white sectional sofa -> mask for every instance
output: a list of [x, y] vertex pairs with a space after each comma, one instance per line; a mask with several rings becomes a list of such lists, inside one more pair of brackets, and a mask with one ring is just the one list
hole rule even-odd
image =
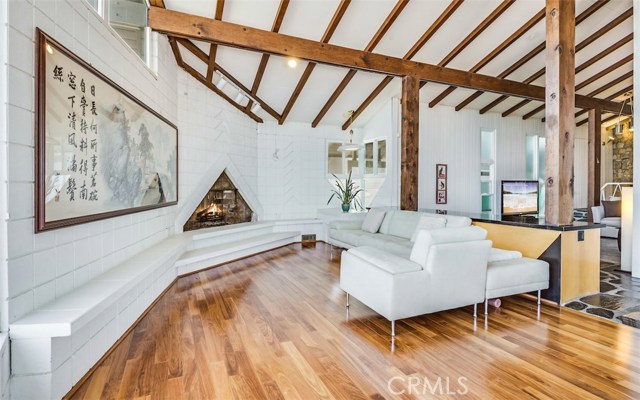
[[332, 246], [348, 249], [361, 246], [372, 246], [407, 259], [409, 258], [414, 244], [411, 240], [422, 216], [443, 219], [445, 223], [445, 228], [457, 228], [470, 226], [472, 221], [466, 217], [424, 213], [410, 211], [386, 210], [384, 218], [377, 233], [371, 233], [362, 230], [362, 224], [366, 214], [362, 214], [361, 219], [346, 221], [333, 221], [329, 224], [328, 241]]
[[[331, 221], [327, 239], [332, 246], [351, 249], [341, 254], [340, 286], [347, 294], [347, 308], [350, 295], [391, 321], [391, 335], [395, 337], [395, 320], [461, 307], [474, 304], [474, 318], [477, 313], [477, 303], [485, 301], [485, 315], [488, 309], [488, 299], [537, 291], [539, 306], [541, 290], [549, 288], [549, 264], [545, 261], [523, 257], [519, 252], [492, 248], [491, 241], [485, 240], [487, 231], [479, 227], [471, 226], [471, 219], [464, 217], [392, 210], [387, 210], [381, 225], [373, 234], [363, 222], [365, 217], [355, 221]], [[433, 218], [439, 219], [435, 225]]]

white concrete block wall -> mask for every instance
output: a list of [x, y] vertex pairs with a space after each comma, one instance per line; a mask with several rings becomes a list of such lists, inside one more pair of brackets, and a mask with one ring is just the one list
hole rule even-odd
[[[253, 200], [255, 212], [262, 212], [257, 197], [258, 176], [257, 171], [257, 124], [211, 91], [181, 69], [178, 75], [178, 121], [181, 130], [179, 144], [179, 171], [180, 175], [179, 194], [183, 201], [179, 206], [177, 225], [182, 225], [191, 214], [223, 170], [228, 167], [236, 184], [249, 202]], [[212, 168], [218, 164], [220, 168]]]
[[165, 37], [158, 40], [158, 76], [154, 75], [91, 8], [86, 2], [77, 0], [9, 0], [8, 5], [8, 63], [9, 89], [7, 110], [8, 142], [8, 227], [8, 292], [5, 297], [8, 301], [8, 314], [2, 316], [4, 326], [30, 312], [35, 308], [64, 294], [134, 254], [167, 236], [173, 227], [175, 206], [34, 235], [34, 191], [34, 76], [35, 28], [39, 27], [141, 100], [173, 122], [177, 124], [177, 67]]
[[[318, 208], [326, 208], [330, 194], [331, 186], [327, 179], [325, 158], [327, 141], [345, 141], [348, 135], [337, 126], [323, 126], [313, 129], [309, 124], [297, 123], [287, 123], [280, 125], [273, 123], [265, 123], [259, 127], [258, 144], [258, 197], [264, 209], [264, 220], [316, 218]], [[277, 148], [278, 159], [273, 157]], [[338, 208], [338, 202], [331, 205]]]
[[[0, 1], [0, 8], [0, 299], [5, 299], [8, 293], [7, 278], [8, 271], [7, 256], [7, 227], [6, 223], [7, 207], [6, 185], [7, 177], [7, 149], [6, 145], [7, 139], [7, 103], [8, 87], [7, 83], [8, 41], [8, 5], [7, 1]], [[9, 353], [9, 342], [7, 333], [8, 327], [5, 319], [8, 314], [7, 301], [0, 301], [0, 399], [6, 399], [9, 395], [10, 360]]]

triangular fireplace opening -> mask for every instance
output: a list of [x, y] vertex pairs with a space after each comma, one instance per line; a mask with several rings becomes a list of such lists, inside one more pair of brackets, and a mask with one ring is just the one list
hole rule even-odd
[[204, 197], [191, 216], [184, 225], [183, 230], [188, 231], [206, 228], [247, 222], [251, 222], [253, 217], [253, 212], [227, 174], [225, 169]]

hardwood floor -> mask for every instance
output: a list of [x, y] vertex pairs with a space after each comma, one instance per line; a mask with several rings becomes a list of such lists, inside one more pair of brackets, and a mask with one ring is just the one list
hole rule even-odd
[[329, 247], [321, 244], [308, 248], [297, 244], [242, 260], [180, 279], [70, 397], [76, 399], [152, 398], [157, 399], [304, 399], [325, 398], [348, 399], [433, 398], [460, 397], [474, 399], [504, 398], [509, 399], [536, 398], [577, 399], [606, 398], [640, 398], [640, 331], [566, 309], [543, 305], [538, 321], [534, 302], [520, 297], [505, 298], [501, 310], [492, 309], [487, 321], [481, 314], [475, 324], [470, 307], [399, 321], [396, 325], [395, 349], [391, 348], [389, 322], [352, 298], [349, 320], [345, 320], [345, 295], [338, 287], [339, 261], [329, 261]]

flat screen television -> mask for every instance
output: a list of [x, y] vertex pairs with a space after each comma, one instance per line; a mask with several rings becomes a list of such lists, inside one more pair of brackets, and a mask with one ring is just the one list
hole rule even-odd
[[502, 215], [519, 215], [538, 214], [539, 208], [539, 188], [538, 181], [516, 180], [504, 180], [501, 182], [502, 208]]

